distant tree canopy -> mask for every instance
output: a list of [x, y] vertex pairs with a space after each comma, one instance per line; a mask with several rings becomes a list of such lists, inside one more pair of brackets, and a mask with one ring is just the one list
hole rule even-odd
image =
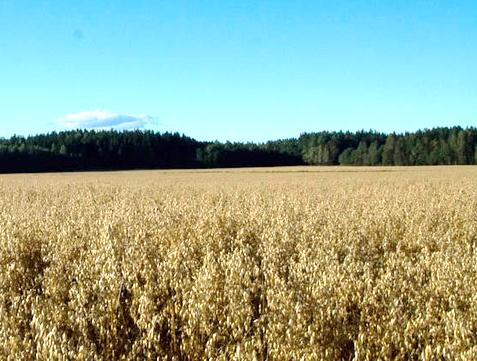
[[94, 131], [80, 130], [59, 132], [27, 137], [14, 136], [9, 139], [0, 139], [0, 172], [30, 172], [53, 171], [141, 169], [239, 167], [298, 165], [308, 164], [313, 165], [432, 165], [477, 164], [477, 128], [453, 128], [438, 128], [402, 134], [385, 134], [372, 131], [303, 133], [300, 137], [257, 144], [253, 143], [236, 143], [202, 142], [177, 133], [159, 133], [151, 131]]

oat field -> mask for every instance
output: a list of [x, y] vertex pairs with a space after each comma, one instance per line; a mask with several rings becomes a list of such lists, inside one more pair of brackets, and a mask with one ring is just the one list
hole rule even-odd
[[5, 360], [413, 360], [477, 360], [477, 167], [368, 168], [312, 167], [200, 171], [143, 171], [131, 172], [0, 176], [0, 359]]

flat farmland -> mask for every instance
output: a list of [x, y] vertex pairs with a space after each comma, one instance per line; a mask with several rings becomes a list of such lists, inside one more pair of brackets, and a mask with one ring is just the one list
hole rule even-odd
[[477, 359], [477, 166], [443, 167], [309, 167], [83, 173], [0, 175], [0, 358], [7, 360], [124, 360], [147, 359], [172, 360], [396, 360]]

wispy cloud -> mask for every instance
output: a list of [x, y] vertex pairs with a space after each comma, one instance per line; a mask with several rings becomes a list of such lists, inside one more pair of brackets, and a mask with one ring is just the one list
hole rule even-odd
[[132, 129], [141, 129], [153, 125], [154, 121], [151, 116], [143, 114], [121, 114], [100, 110], [93, 110], [91, 111], [84, 111], [79, 113], [71, 114], [62, 117], [57, 121], [60, 126], [68, 128], [73, 128], [106, 129], [110, 129], [112, 128], [125, 130]]

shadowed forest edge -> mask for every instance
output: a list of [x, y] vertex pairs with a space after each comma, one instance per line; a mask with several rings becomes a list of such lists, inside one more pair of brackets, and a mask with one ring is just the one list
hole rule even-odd
[[150, 131], [103, 131], [73, 130], [26, 137], [14, 136], [8, 139], [0, 139], [0, 172], [26, 172], [135, 169], [254, 167], [301, 165], [364, 165], [368, 166], [389, 165], [455, 165], [477, 164], [477, 128], [452, 127], [428, 129], [411, 133], [395, 134], [388, 134], [371, 131], [302, 133], [300, 137], [259, 143], [204, 142], [176, 133], [161, 133]]

